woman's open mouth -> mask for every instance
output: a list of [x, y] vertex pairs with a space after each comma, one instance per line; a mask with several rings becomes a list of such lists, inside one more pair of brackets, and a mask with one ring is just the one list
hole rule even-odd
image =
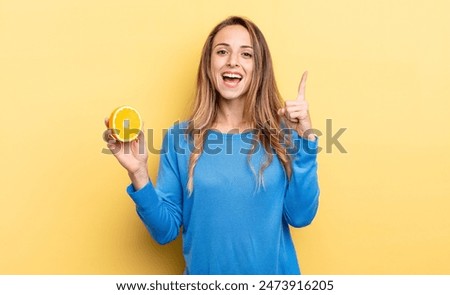
[[235, 87], [242, 79], [243, 78], [241, 74], [237, 73], [225, 72], [227, 73], [223, 73], [222, 76], [224, 82], [226, 86], [231, 87]]

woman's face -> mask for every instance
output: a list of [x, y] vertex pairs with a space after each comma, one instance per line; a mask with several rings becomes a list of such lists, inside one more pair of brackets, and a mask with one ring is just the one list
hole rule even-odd
[[220, 94], [222, 98], [229, 100], [244, 97], [248, 91], [254, 67], [254, 53], [249, 33], [243, 26], [237, 25], [231, 25], [220, 30], [213, 39], [213, 43], [211, 61], [211, 68], [213, 80], [216, 89]]

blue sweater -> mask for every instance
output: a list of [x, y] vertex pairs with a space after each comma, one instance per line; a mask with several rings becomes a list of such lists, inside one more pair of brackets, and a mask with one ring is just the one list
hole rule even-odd
[[288, 226], [302, 227], [311, 223], [317, 211], [319, 191], [317, 176], [317, 141], [309, 141], [302, 138], [294, 131], [292, 137], [297, 147], [290, 149], [293, 154], [293, 174], [289, 182], [275, 153], [271, 164], [263, 172], [263, 184], [258, 185], [257, 179], [260, 167], [265, 161], [264, 150], [261, 144], [248, 162], [248, 154], [255, 136], [252, 132], [226, 134], [212, 130], [208, 131], [203, 152], [199, 159], [195, 168], [193, 193], [189, 196], [187, 189], [189, 156], [193, 145], [187, 141], [184, 134], [188, 123], [184, 122], [171, 128], [164, 137], [157, 183], [155, 187], [151, 182], [136, 192], [131, 184], [126, 190], [136, 204], [138, 214], [154, 239], [161, 244], [168, 243], [177, 237], [182, 226], [183, 252], [186, 264], [185, 274], [300, 274], [295, 250]]

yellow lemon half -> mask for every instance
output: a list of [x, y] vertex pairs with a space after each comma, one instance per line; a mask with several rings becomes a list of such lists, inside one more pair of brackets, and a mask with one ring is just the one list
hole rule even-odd
[[142, 122], [141, 117], [137, 110], [130, 106], [125, 105], [117, 108], [111, 113], [109, 120], [109, 129], [111, 129], [114, 136], [117, 140], [124, 142], [129, 142], [134, 140], [137, 138], [142, 127]]

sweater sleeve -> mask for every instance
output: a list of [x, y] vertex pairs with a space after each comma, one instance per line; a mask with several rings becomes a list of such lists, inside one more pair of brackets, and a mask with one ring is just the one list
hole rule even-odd
[[290, 151], [293, 157], [292, 162], [292, 175], [288, 185], [284, 203], [284, 216], [289, 224], [295, 227], [303, 227], [309, 225], [315, 217], [318, 207], [320, 190], [318, 185], [317, 166], [317, 160], [318, 140], [316, 137], [315, 141], [310, 141], [299, 136], [297, 132], [292, 132], [292, 140], [294, 144], [293, 150]]
[[178, 236], [180, 228], [182, 224], [182, 197], [183, 191], [181, 186], [177, 160], [177, 156], [174, 144], [174, 136], [171, 128], [164, 137], [163, 143], [163, 147], [161, 151], [157, 184], [155, 187], [151, 181], [145, 186], [136, 192], [132, 184], [127, 187], [127, 192], [136, 204], [136, 209], [139, 216], [154, 239], [161, 244], [166, 244], [173, 240]]

